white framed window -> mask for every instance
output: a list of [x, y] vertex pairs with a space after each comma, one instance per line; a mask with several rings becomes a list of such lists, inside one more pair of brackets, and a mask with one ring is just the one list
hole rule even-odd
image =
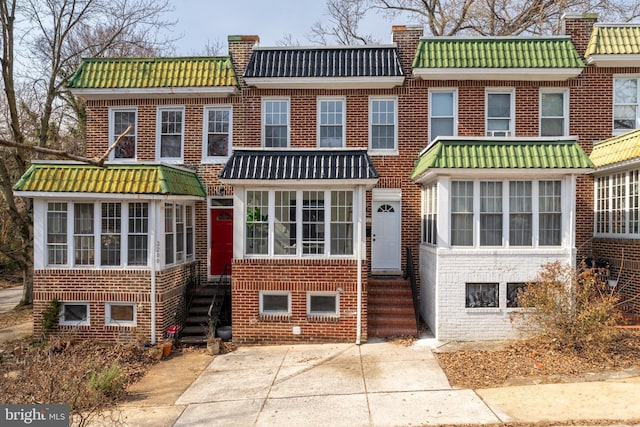
[[594, 234], [598, 236], [612, 236], [625, 238], [640, 238], [640, 168], [635, 170], [625, 171], [595, 178], [595, 217]]
[[264, 148], [285, 148], [289, 147], [290, 135], [290, 102], [289, 98], [264, 98], [262, 101], [262, 140]]
[[486, 135], [492, 137], [510, 137], [515, 135], [515, 89], [494, 88], [486, 89]]
[[509, 242], [510, 246], [533, 246], [533, 224], [532, 181], [509, 181]]
[[346, 123], [345, 104], [346, 102], [344, 98], [318, 98], [317, 105], [317, 125], [318, 147], [325, 148], [340, 148], [345, 146], [346, 130]]
[[184, 152], [184, 107], [180, 106], [175, 107], [159, 107], [157, 111], [157, 149], [156, 156], [158, 160], [174, 163], [182, 163]]
[[[164, 229], [165, 243], [164, 248], [166, 265], [183, 262], [193, 257], [194, 248], [193, 245], [193, 214], [194, 210], [192, 204], [176, 203], [165, 203], [164, 208], [165, 214]], [[191, 231], [187, 233], [187, 221], [191, 226]], [[190, 218], [188, 221], [185, 216], [188, 211]], [[190, 207], [190, 209], [185, 208]]]
[[287, 291], [259, 291], [259, 314], [265, 316], [276, 316], [280, 315], [289, 316], [291, 315], [291, 292]]
[[219, 163], [224, 162], [231, 156], [232, 149], [232, 106], [228, 105], [218, 105], [214, 106], [208, 106], [204, 108], [203, 133], [203, 162]]
[[70, 202], [47, 202], [46, 229], [47, 242], [45, 259], [48, 266], [93, 267], [148, 266], [149, 229], [149, 204], [145, 202], [129, 202], [98, 201], [90, 203]]
[[129, 126], [133, 126], [120, 141], [118, 145], [114, 148], [110, 154], [110, 160], [135, 160], [137, 156], [137, 107], [113, 107], [109, 109], [109, 137], [110, 145], [114, 143], [118, 137], [126, 131]]
[[387, 98], [371, 97], [369, 100], [369, 148], [374, 152], [380, 152], [380, 154], [396, 154], [398, 149], [397, 140], [397, 98]]
[[105, 304], [105, 324], [109, 326], [135, 326], [137, 321], [136, 305], [135, 303], [115, 302], [110, 302]]
[[487, 247], [529, 247], [562, 246], [564, 216], [562, 199], [563, 185], [562, 180], [505, 180], [495, 181], [468, 180], [450, 182], [450, 246]]
[[423, 222], [422, 229], [423, 233], [422, 242], [432, 245], [437, 245], [437, 212], [438, 206], [437, 183], [433, 183], [424, 187], [423, 192], [423, 199], [424, 203], [423, 210]]
[[547, 88], [540, 89], [540, 136], [544, 137], [561, 136], [567, 136], [569, 133], [569, 91]]
[[339, 294], [335, 292], [307, 292], [307, 316], [311, 317], [318, 316], [339, 317]]
[[451, 181], [451, 244], [454, 246], [473, 246], [473, 232], [474, 212], [473, 205], [474, 200], [473, 181]]
[[499, 283], [465, 283], [465, 308], [499, 308]]
[[429, 89], [429, 141], [433, 141], [437, 136], [457, 136], [457, 89]]
[[640, 92], [640, 78], [632, 76], [624, 77], [615, 77], [613, 83], [613, 133], [623, 133], [638, 128], [640, 121], [640, 110], [639, 106]]
[[245, 198], [246, 213], [245, 234], [245, 255], [252, 256], [352, 256], [354, 252], [354, 196], [352, 190], [310, 190], [247, 190]]
[[503, 183], [500, 181], [482, 181], [480, 184], [480, 246], [503, 246], [503, 210], [502, 206], [503, 196]]
[[90, 311], [89, 304], [85, 302], [63, 302], [61, 308], [59, 320], [59, 325], [72, 326], [85, 326], [90, 324]]
[[68, 257], [68, 204], [60, 202], [49, 202], [47, 205], [47, 216], [46, 220], [47, 232], [47, 265], [66, 265]]

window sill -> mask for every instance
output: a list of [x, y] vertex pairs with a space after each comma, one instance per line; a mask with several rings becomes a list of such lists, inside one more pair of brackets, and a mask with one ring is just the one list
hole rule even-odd
[[391, 150], [379, 150], [369, 149], [367, 153], [371, 156], [399, 156], [399, 150], [395, 149]]
[[480, 314], [499, 313], [503, 311], [498, 307], [480, 307], [474, 308], [466, 307], [464, 312], [471, 314]]
[[292, 317], [291, 314], [261, 314], [257, 317], [259, 321], [270, 322], [290, 322]]
[[211, 157], [203, 158], [201, 162], [203, 164], [224, 164], [228, 161], [230, 157], [228, 156], [226, 157]]
[[340, 321], [340, 319], [339, 315], [332, 314], [324, 315], [308, 314], [307, 316], [307, 320], [308, 322], [319, 323], [336, 323]]

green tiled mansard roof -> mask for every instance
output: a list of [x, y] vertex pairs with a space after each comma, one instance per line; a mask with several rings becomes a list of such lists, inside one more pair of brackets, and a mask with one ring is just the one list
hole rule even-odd
[[636, 55], [640, 54], [640, 24], [596, 24], [593, 29], [585, 54], [585, 58], [595, 55]]
[[413, 68], [581, 68], [585, 66], [569, 37], [534, 38], [526, 37], [496, 37], [488, 38], [436, 37], [420, 40], [413, 63]]
[[14, 187], [15, 191], [31, 192], [124, 194], [149, 195], [180, 195], [200, 197], [205, 197], [206, 193], [202, 184], [195, 173], [166, 165], [137, 164], [133, 165], [110, 165], [101, 168], [91, 165], [72, 163], [33, 163]]
[[227, 55], [222, 57], [184, 57], [162, 58], [84, 58], [79, 68], [68, 81], [68, 86], [73, 89], [120, 89], [131, 88], [140, 89], [182, 87], [222, 87], [237, 86], [237, 78], [231, 60]]
[[592, 168], [593, 164], [575, 140], [566, 139], [562, 140], [508, 139], [456, 138], [454, 139], [438, 139], [420, 155], [411, 176], [413, 180], [430, 169], [577, 169]]

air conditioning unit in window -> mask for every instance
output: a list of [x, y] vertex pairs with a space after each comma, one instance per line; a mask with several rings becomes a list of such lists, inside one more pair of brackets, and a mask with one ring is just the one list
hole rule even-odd
[[511, 131], [499, 130], [494, 130], [492, 131], [488, 131], [486, 132], [486, 136], [493, 137], [510, 137], [511, 135]]

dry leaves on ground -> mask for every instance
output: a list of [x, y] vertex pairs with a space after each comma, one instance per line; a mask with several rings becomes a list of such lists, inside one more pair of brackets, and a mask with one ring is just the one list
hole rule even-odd
[[0, 313], [0, 329], [11, 327], [20, 324], [28, 322], [33, 321], [33, 317], [32, 306], [30, 305], [28, 306], [24, 306], [5, 313]]
[[516, 341], [508, 343], [498, 349], [476, 350], [469, 349], [450, 352], [438, 352], [436, 355], [452, 386], [471, 389], [486, 388], [520, 384], [564, 382], [586, 377], [597, 378], [598, 373], [626, 370], [630, 370], [640, 376], [640, 331], [629, 331], [622, 334], [611, 349], [598, 349], [582, 352], [558, 346], [554, 343], [540, 340]]

